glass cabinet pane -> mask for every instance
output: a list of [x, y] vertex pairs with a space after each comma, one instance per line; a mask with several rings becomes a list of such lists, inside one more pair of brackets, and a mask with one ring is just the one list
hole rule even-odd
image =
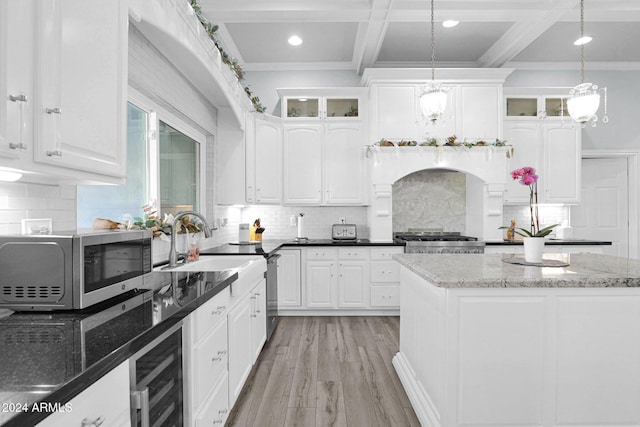
[[563, 115], [565, 116], [569, 116], [566, 102], [566, 98], [545, 98], [545, 109], [547, 116], [556, 116], [558, 117]]
[[507, 116], [530, 117], [536, 117], [538, 109], [537, 106], [537, 98], [507, 98]]
[[319, 107], [319, 98], [288, 98], [287, 101], [287, 117], [318, 117]]
[[326, 102], [327, 104], [327, 117], [358, 117], [358, 99], [344, 99], [328, 98]]

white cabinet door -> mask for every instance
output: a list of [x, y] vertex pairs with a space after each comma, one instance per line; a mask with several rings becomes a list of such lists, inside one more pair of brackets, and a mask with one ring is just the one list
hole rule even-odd
[[247, 165], [248, 174], [250, 169], [254, 169], [254, 181], [247, 180], [255, 189], [255, 202], [266, 204], [279, 204], [282, 200], [282, 130], [280, 119], [276, 118], [267, 118], [264, 116], [257, 116], [255, 120], [255, 146], [254, 150], [255, 156], [252, 163]]
[[128, 13], [125, 2], [117, 0], [107, 2], [96, 0], [44, 0], [37, 3], [36, 34], [35, 125], [34, 158], [36, 162], [116, 177], [126, 177], [126, 118]]
[[320, 204], [322, 200], [322, 126], [318, 124], [303, 124], [299, 125], [284, 125], [284, 192], [283, 203], [296, 205], [313, 204]]
[[306, 279], [307, 301], [307, 307], [320, 308], [335, 308], [336, 304], [336, 288], [335, 265], [334, 261], [306, 261]]
[[544, 162], [545, 166], [541, 180], [544, 180], [544, 200], [548, 203], [576, 203], [580, 202], [581, 182], [581, 129], [579, 125], [558, 123], [543, 123], [542, 128], [543, 145], [545, 156]]
[[256, 285], [251, 292], [250, 296], [252, 308], [251, 319], [251, 329], [252, 365], [256, 361], [266, 340], [266, 285], [265, 279], [261, 279]]
[[195, 427], [223, 426], [229, 414], [229, 398], [228, 394], [229, 390], [228, 376], [226, 373], [217, 385], [204, 405], [202, 410], [195, 416]]
[[69, 410], [65, 412], [56, 412], [36, 425], [40, 427], [78, 426], [100, 425], [122, 427], [127, 427], [131, 425], [130, 414], [129, 379], [129, 361], [125, 361], [67, 403]]
[[362, 204], [364, 200], [364, 144], [362, 136], [363, 129], [361, 124], [344, 123], [328, 124], [324, 130], [324, 157], [323, 161], [324, 167], [324, 197], [325, 203], [331, 205]]
[[228, 314], [228, 333], [229, 347], [228, 351], [229, 389], [229, 407], [233, 406], [250, 372], [252, 364], [251, 333], [251, 320], [252, 308], [248, 294], [244, 294], [235, 304]]
[[193, 354], [191, 376], [193, 395], [192, 407], [197, 411], [201, 410], [201, 406], [209, 395], [212, 389], [222, 376], [227, 373], [228, 349], [227, 342], [228, 326], [225, 318], [221, 321], [217, 322], [208, 335], [193, 347]]
[[416, 87], [413, 85], [377, 85], [372, 88], [371, 100], [372, 108], [372, 116], [371, 120], [372, 128], [372, 133], [371, 138], [374, 142], [383, 138], [391, 140], [398, 140], [405, 139], [418, 140], [423, 137], [420, 123], [416, 114]]
[[507, 165], [508, 169], [505, 173], [507, 177], [505, 196], [505, 202], [510, 203], [529, 203], [529, 188], [512, 179], [510, 175], [510, 171], [527, 166], [533, 167], [541, 173], [541, 158], [542, 148], [539, 123], [528, 121], [522, 122], [507, 122], [504, 126], [504, 137], [508, 143], [514, 147], [513, 156], [508, 160]]
[[369, 284], [367, 280], [367, 263], [364, 261], [340, 261], [338, 270], [339, 274], [338, 281], [339, 307], [366, 308], [368, 305]]
[[282, 256], [278, 260], [278, 268], [277, 272], [278, 282], [278, 306], [282, 308], [287, 307], [300, 307], [302, 302], [301, 297], [301, 277], [300, 250], [281, 250], [277, 252]]
[[502, 93], [499, 86], [462, 86], [460, 96], [461, 102], [460, 109], [461, 127], [458, 136], [471, 140], [478, 139], [489, 140], [489, 142], [496, 138], [500, 138], [502, 134], [502, 115], [501, 111]]

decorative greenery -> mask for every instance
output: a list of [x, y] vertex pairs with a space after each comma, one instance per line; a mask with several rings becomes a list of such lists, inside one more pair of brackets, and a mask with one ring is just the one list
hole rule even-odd
[[[221, 55], [222, 62], [228, 65], [239, 81], [244, 81], [245, 77], [245, 73], [238, 61], [226, 52], [219, 41], [216, 33], [220, 26], [211, 23], [206, 19], [202, 13], [201, 9], [196, 0], [190, 0], [190, 4], [193, 9], [195, 14], [210, 38], [214, 43]], [[267, 109], [260, 103], [259, 97], [253, 96], [248, 86], [244, 87], [245, 92], [249, 98], [257, 112], [263, 112]]]
[[468, 148], [479, 147], [487, 147], [491, 146], [498, 147], [506, 147], [508, 145], [506, 140], [500, 140], [496, 138], [494, 142], [487, 142], [483, 140], [479, 140], [475, 142], [457, 142], [457, 135], [452, 135], [443, 142], [442, 143], [437, 139], [432, 137], [421, 143], [418, 143], [413, 140], [401, 140], [398, 144], [384, 138], [374, 144], [374, 146], [387, 147], [392, 147], [397, 146], [401, 147], [406, 146], [436, 147], [448, 146], [451, 147], [464, 147]]
[[[155, 238], [163, 234], [170, 235], [171, 233], [174, 216], [170, 214], [165, 214], [164, 218], [161, 218], [152, 204], [148, 204], [143, 207], [143, 217], [134, 217], [132, 222], [125, 222], [122, 226], [127, 229], [139, 229], [152, 231]], [[182, 217], [178, 226], [177, 233], [181, 234], [186, 232], [191, 233], [196, 233], [202, 231], [203, 225], [198, 219], [196, 223], [189, 217]]]

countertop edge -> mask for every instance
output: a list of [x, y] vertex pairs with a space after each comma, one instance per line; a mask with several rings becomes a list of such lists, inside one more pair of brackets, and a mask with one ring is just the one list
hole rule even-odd
[[[210, 291], [191, 302], [168, 318], [114, 351], [57, 389], [48, 394], [35, 403], [44, 402], [55, 405], [57, 403], [62, 406], [81, 393], [102, 377], [127, 360], [154, 340], [183, 320], [190, 314], [217, 294], [231, 285], [238, 277], [238, 273], [236, 272], [223, 280]], [[21, 412], [8, 420], [1, 426], [6, 427], [23, 427], [27, 425], [35, 425], [55, 412], [29, 412]]]

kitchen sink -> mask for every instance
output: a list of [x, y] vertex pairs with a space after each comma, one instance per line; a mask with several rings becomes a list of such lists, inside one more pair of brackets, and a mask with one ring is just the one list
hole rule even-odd
[[231, 270], [243, 270], [254, 263], [265, 259], [261, 256], [201, 256], [199, 260], [182, 264], [170, 269], [166, 269], [165, 266], [157, 267], [155, 271], [194, 271], [201, 272]]

